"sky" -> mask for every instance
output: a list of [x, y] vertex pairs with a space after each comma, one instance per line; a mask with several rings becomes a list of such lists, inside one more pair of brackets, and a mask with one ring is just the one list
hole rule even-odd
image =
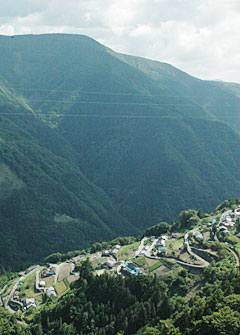
[[118, 52], [147, 58], [168, 63], [192, 75], [202, 79], [231, 81], [240, 83], [240, 1], [230, 0], [6, 0], [0, 0], [0, 34], [8, 35], [52, 33], [71, 33], [87, 35]]

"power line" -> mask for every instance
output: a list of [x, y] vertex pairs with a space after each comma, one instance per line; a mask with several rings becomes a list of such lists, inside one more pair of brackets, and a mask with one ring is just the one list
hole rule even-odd
[[[12, 87], [11, 90], [35, 91], [52, 92], [65, 92], [70, 93], [85, 94], [94, 95], [99, 94], [97, 95], [102, 95], [131, 96], [138, 96], [155, 97], [176, 98], [212, 98], [213, 96], [211, 95], [171, 95], [155, 94], [145, 93], [147, 94], [141, 93], [129, 93], [113, 92], [109, 92], [89, 91], [68, 90], [50, 89], [34, 88], [30, 88]], [[240, 97], [234, 95], [230, 97], [226, 97], [226, 99], [239, 99]], [[218, 98], [224, 97], [221, 95], [214, 95], [215, 98], [216, 97], [220, 97]], [[234, 94], [229, 92], [228, 92], [230, 94]]]
[[[19, 112], [21, 113], [0, 113], [0, 115], [9, 115], [7, 116], [14, 115], [20, 115], [33, 116], [52, 115], [58, 117], [87, 117], [92, 118], [90, 117], [99, 118], [175, 118], [175, 116], [151, 115], [107, 115], [87, 114], [57, 114], [57, 115], [54, 113], [41, 113], [37, 114], [31, 113], [23, 113]], [[176, 116], [179, 118], [184, 117], [182, 116]]]
[[58, 103], [69, 104], [69, 103], [74, 104], [88, 104], [115, 105], [127, 105], [148, 106], [191, 106], [199, 107], [203, 106], [208, 107], [236, 107], [240, 107], [240, 101], [239, 104], [229, 104], [225, 105], [219, 104], [199, 104], [199, 105], [192, 103], [187, 104], [185, 103], [181, 104], [180, 102], [179, 104], [173, 103], [150, 103], [130, 102], [107, 102], [95, 101], [97, 102], [92, 101], [88, 101], [60, 100], [31, 99], [27, 99], [27, 101], [32, 102], [54, 103]]
[[111, 95], [117, 95], [136, 96], [150, 96], [148, 97], [155, 96], [160, 96], [164, 97], [164, 95], [152, 94], [134, 93], [129, 93], [111, 92], [87, 91], [62, 90], [54, 89], [49, 89], [29, 88], [31, 89], [25, 88], [9, 88], [12, 90], [16, 90], [31, 91], [58, 92], [76, 93], [81, 94], [88, 94]]
[[[140, 115], [108, 115], [88, 114], [58, 114], [54, 112], [44, 113], [25, 113], [21, 112], [17, 113], [8, 113], [0, 112], [0, 115], [5, 115], [9, 116], [13, 115], [20, 116], [35, 116], [33, 117], [40, 116], [47, 116], [66, 117], [73, 117], [78, 118], [76, 117], [82, 118], [80, 117], [87, 118], [178, 118], [193, 117], [190, 115]], [[196, 119], [212, 120], [221, 121], [221, 119], [216, 119], [216, 116], [214, 116], [210, 119], [207, 119], [199, 117]], [[226, 117], [223, 118], [226, 119]]]

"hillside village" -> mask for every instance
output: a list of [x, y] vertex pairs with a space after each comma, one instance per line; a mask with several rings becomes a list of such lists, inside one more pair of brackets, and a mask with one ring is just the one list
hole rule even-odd
[[240, 242], [240, 205], [234, 209], [226, 210], [222, 213], [203, 218], [199, 222], [194, 228], [162, 234], [159, 236], [143, 236], [132, 243], [124, 245], [116, 244], [111, 244], [109, 249], [105, 249], [94, 252], [88, 251], [65, 260], [64, 262], [50, 263], [43, 265], [34, 265], [19, 273], [1, 289], [0, 296], [0, 303], [12, 313], [18, 313], [20, 319], [25, 318], [31, 318], [32, 312], [50, 299], [58, 299], [70, 289], [71, 283], [79, 279], [79, 268], [82, 262], [88, 259], [94, 268], [95, 274], [99, 276], [106, 272], [113, 275], [122, 276], [137, 276], [150, 274], [155, 274], [158, 276], [163, 276], [176, 273], [184, 268], [195, 274], [199, 273], [213, 262], [223, 258], [227, 255], [232, 257], [232, 261], [239, 267]]

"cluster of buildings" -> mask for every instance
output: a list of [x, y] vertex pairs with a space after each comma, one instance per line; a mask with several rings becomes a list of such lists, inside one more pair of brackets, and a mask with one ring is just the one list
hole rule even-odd
[[99, 267], [97, 268], [102, 269], [111, 269], [118, 266], [119, 264], [120, 266], [120, 263], [115, 261], [111, 259], [110, 259], [106, 261], [105, 261], [97, 266]]
[[235, 221], [240, 215], [240, 205], [234, 212], [230, 212], [230, 211], [225, 215], [222, 216], [219, 223], [217, 230], [217, 232], [221, 232], [227, 235], [230, 235], [229, 227], [234, 227], [235, 223]]
[[56, 273], [57, 265], [55, 264], [49, 264], [49, 268], [47, 270], [47, 275], [55, 275]]
[[166, 246], [166, 243], [168, 240], [169, 239], [167, 235], [163, 236], [162, 236], [158, 238], [157, 243], [158, 253], [161, 254], [166, 254], [168, 249]]
[[[75, 264], [79, 261], [86, 257], [85, 255], [77, 255], [79, 256], [72, 257], [70, 260], [71, 263]], [[67, 262], [69, 262], [68, 260]]]
[[11, 305], [14, 309], [18, 307], [17, 306], [21, 308], [24, 311], [32, 307], [36, 308], [36, 305], [35, 298], [20, 298], [19, 293], [19, 291], [15, 291], [13, 295], [13, 297], [11, 301], [10, 302]]
[[119, 251], [121, 247], [120, 245], [113, 245], [111, 249], [109, 250], [105, 250], [102, 252], [102, 256], [103, 256], [107, 257], [113, 255], [111, 256], [116, 256]]

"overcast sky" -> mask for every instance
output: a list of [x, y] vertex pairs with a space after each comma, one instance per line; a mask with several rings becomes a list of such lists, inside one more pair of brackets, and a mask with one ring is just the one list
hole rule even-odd
[[240, 82], [240, 1], [222, 0], [4, 0], [0, 0], [0, 34], [6, 35], [52, 33], [72, 33], [88, 35], [107, 46], [119, 52], [140, 56], [169, 63], [193, 75], [203, 79], [218, 79], [228, 81]]

